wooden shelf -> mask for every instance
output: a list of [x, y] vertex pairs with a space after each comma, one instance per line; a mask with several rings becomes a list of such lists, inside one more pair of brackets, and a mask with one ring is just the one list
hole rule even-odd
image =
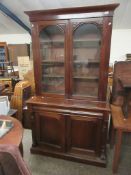
[[43, 41], [39, 43], [44, 44], [44, 46], [47, 46], [43, 48], [46, 48], [44, 49], [51, 47], [52, 49], [52, 46], [58, 48], [56, 47], [63, 48], [64, 48], [64, 41]]
[[77, 64], [99, 64], [101, 62], [98, 60], [86, 59], [88, 60], [75, 60], [74, 63]]
[[94, 47], [98, 47], [100, 44], [100, 39], [92, 39], [88, 40], [84, 41], [86, 40], [78, 40], [76, 41], [75, 39], [74, 44], [74, 48], [85, 48]]
[[41, 64], [64, 64], [64, 61], [51, 60], [46, 60], [41, 62], [43, 63]]
[[43, 78], [64, 78], [64, 74], [63, 76], [61, 75], [44, 75]]
[[4, 61], [0, 61], [0, 64], [10, 64], [14, 62]]
[[99, 78], [95, 76], [75, 76], [72, 78], [76, 79], [89, 80], [98, 80]]

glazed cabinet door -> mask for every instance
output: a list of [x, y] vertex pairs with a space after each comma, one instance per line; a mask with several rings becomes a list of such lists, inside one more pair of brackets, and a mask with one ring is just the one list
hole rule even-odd
[[66, 51], [65, 53], [66, 47], [66, 30], [67, 24], [66, 26], [66, 21], [62, 20], [64, 21], [42, 21], [36, 24], [35, 27], [34, 32], [39, 31], [35, 40], [34, 39], [34, 44], [36, 43], [38, 50], [34, 50], [35, 59], [35, 63], [34, 61], [35, 66], [39, 65], [38, 69], [35, 69], [35, 74], [38, 79], [36, 79], [36, 92], [39, 93], [49, 96], [49, 94], [52, 95], [64, 95], [65, 93], [65, 67]]
[[93, 116], [75, 115], [72, 115], [68, 117], [68, 122], [67, 126], [68, 126], [67, 132], [68, 130], [67, 140], [67, 144], [68, 150], [67, 148], [68, 153], [76, 155], [75, 154], [86, 156], [85, 157], [89, 155], [98, 156], [100, 155], [101, 145], [101, 141], [102, 123], [102, 118], [97, 117]]
[[86, 98], [88, 97], [94, 99], [98, 99], [99, 90], [100, 78], [100, 65], [102, 61], [101, 57], [101, 53], [102, 33], [102, 23], [103, 19], [101, 18], [97, 18], [95, 19], [91, 18], [87, 19], [89, 20], [72, 20], [71, 26], [72, 28], [72, 58], [71, 63], [72, 61], [71, 76], [71, 91], [72, 96], [77, 98], [78, 97]]
[[34, 134], [36, 145], [41, 146], [46, 150], [53, 150], [51, 149], [58, 151], [64, 151], [65, 149], [65, 119], [61, 114], [53, 112], [47, 112], [39, 111], [34, 114], [34, 125], [33, 130], [32, 132], [36, 134]]

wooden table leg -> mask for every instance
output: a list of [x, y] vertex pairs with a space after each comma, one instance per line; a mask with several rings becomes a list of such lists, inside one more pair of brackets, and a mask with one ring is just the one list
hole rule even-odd
[[112, 124], [111, 132], [110, 135], [111, 133], [110, 144], [110, 148], [112, 149], [114, 145], [115, 141], [115, 129]]
[[113, 166], [113, 173], [116, 173], [118, 168], [119, 160], [120, 156], [120, 152], [122, 140], [122, 132], [123, 134], [122, 130], [118, 129], [117, 128], [116, 135], [116, 140], [114, 153]]

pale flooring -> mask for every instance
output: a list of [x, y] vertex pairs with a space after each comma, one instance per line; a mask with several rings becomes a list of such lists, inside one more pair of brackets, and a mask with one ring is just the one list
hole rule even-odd
[[[108, 157], [107, 167], [105, 168], [98, 167], [75, 162], [58, 159], [45, 156], [43, 156], [32, 154], [30, 153], [30, 149], [32, 141], [31, 134], [30, 130], [25, 129], [24, 132], [23, 142], [24, 148], [24, 159], [26, 162], [33, 175], [112, 175], [112, 162], [113, 150], [108, 149], [107, 153]], [[119, 167], [117, 175], [131, 175], [131, 147], [129, 146], [123, 146], [122, 149], [121, 158]]]

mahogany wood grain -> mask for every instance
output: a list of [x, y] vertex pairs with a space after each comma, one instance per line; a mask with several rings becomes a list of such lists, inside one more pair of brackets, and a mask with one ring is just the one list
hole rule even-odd
[[[115, 8], [119, 6], [119, 4], [107, 4], [109, 5], [92, 6], [83, 7], [69, 8], [56, 9], [46, 10], [26, 11], [25, 13], [29, 15], [30, 16], [30, 20], [31, 22], [36, 21], [43, 20], [60, 19], [66, 19], [73, 18], [72, 14], [75, 14], [75, 18], [78, 18], [87, 17], [86, 15], [87, 13], [91, 13], [93, 14], [90, 14], [90, 17], [94, 17], [107, 16], [112, 16], [115, 9]], [[109, 13], [104, 13], [105, 11], [109, 11]], [[82, 13], [85, 15], [80, 15], [80, 13]], [[96, 12], [94, 14], [92, 12]], [[101, 13], [98, 13], [99, 12]]]
[[129, 132], [127, 131], [131, 132], [131, 113], [128, 114], [128, 118], [126, 119], [124, 119], [123, 112], [122, 113], [122, 108], [118, 106], [111, 105], [111, 109], [112, 115], [113, 125], [115, 129], [121, 129], [126, 132]]
[[23, 148], [22, 143], [23, 133], [23, 129], [22, 125], [19, 120], [18, 120], [14, 118], [13, 117], [0, 115], [0, 119], [9, 120], [11, 120], [12, 121], [14, 125], [12, 129], [10, 131], [0, 138], [0, 144], [9, 144], [18, 146], [23, 156]]
[[[30, 21], [32, 24], [32, 34], [34, 67], [36, 90], [36, 95], [28, 100], [27, 103], [29, 109], [32, 126], [32, 133], [33, 143], [31, 148], [31, 152], [56, 157], [102, 166], [106, 166], [106, 148], [108, 124], [110, 108], [106, 99], [107, 91], [108, 68], [110, 52], [110, 47], [112, 24], [113, 13], [115, 9], [119, 4], [109, 4], [109, 5], [85, 7], [45, 10], [25, 12], [29, 17]], [[42, 73], [44, 78], [44, 70], [41, 65], [42, 58], [45, 59], [41, 54], [40, 39], [40, 32], [43, 31], [47, 34], [51, 32], [45, 32], [44, 28], [54, 25], [61, 28], [61, 25], [64, 25], [64, 33], [65, 41], [64, 46], [65, 63], [64, 61], [65, 75], [65, 90], [64, 94], [44, 92], [42, 88], [42, 80], [43, 82]], [[80, 57], [77, 61], [81, 63], [86, 67], [90, 69], [90, 66], [85, 63], [86, 61], [90, 63], [90, 59], [97, 61], [98, 67], [94, 66], [98, 71], [97, 81], [93, 79], [93, 84], [89, 81], [90, 77], [87, 78], [84, 71], [84, 76], [80, 73], [81, 77], [75, 77], [74, 75], [78, 73], [74, 68], [74, 47], [74, 40], [77, 38], [79, 42], [80, 33], [83, 33], [83, 28], [78, 35], [78, 37], [75, 37], [75, 30], [84, 25], [89, 26], [89, 30], [85, 28], [87, 36], [83, 35], [82, 42], [85, 41], [92, 42], [88, 39], [95, 37], [100, 40], [97, 47], [95, 45], [96, 52], [92, 52], [92, 45], [90, 52], [84, 45], [84, 52], [82, 49], [79, 55]], [[93, 34], [90, 35], [91, 29], [90, 24], [95, 26], [97, 29], [96, 35], [98, 33], [97, 37]], [[83, 77], [86, 78], [85, 84], [81, 83], [79, 87], [79, 78], [83, 81]], [[84, 57], [85, 61], [81, 62], [82, 56]], [[43, 44], [46, 39], [43, 36]], [[73, 82], [77, 79], [77, 83]], [[55, 88], [57, 92], [59, 89]], [[42, 50], [45, 54], [46, 51]], [[45, 56], [48, 60], [49, 58]], [[82, 93], [83, 95], [78, 95]], [[93, 73], [95, 73], [96, 69]]]
[[119, 106], [117, 106], [111, 105], [112, 120], [113, 124], [112, 133], [112, 137], [111, 144], [115, 143], [114, 142], [114, 130], [116, 130], [116, 134], [117, 138], [115, 139], [117, 139], [115, 145], [114, 156], [113, 161], [113, 165], [112, 170], [113, 168], [113, 173], [116, 173], [118, 169], [119, 162], [120, 156], [121, 147], [122, 139], [123, 132], [131, 132], [131, 113], [128, 114], [128, 118], [126, 120], [123, 115], [122, 108]]
[[27, 102], [30, 112], [32, 116], [32, 127], [33, 145], [31, 149], [31, 153], [36, 153], [60, 157], [71, 160], [87, 163], [91, 163], [95, 165], [104, 166], [106, 165], [105, 152], [106, 145], [107, 127], [107, 122], [109, 118], [108, 113], [110, 109], [107, 103], [99, 102], [90, 102], [81, 100], [74, 100], [58, 99], [52, 100], [55, 98], [46, 98], [39, 96], [40, 97], [35, 96], [28, 100]]

